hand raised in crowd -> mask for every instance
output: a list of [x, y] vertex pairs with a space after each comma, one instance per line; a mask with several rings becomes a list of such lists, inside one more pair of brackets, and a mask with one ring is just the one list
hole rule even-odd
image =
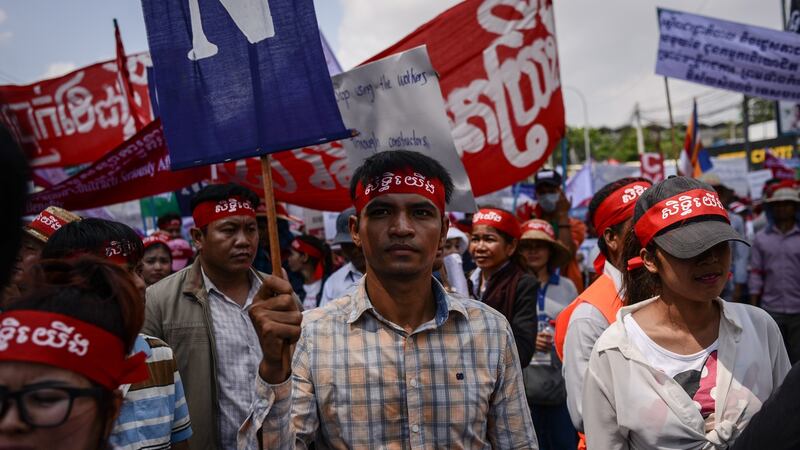
[[571, 200], [567, 198], [567, 197], [563, 190], [560, 193], [559, 198], [556, 205], [556, 211], [559, 218], [568, 218], [568, 214], [571, 208]]
[[549, 352], [553, 346], [553, 337], [551, 333], [539, 332], [536, 337], [536, 341], [535, 348], [537, 352]]
[[278, 384], [287, 380], [291, 373], [291, 360], [293, 344], [297, 342], [301, 333], [302, 314], [294, 297], [290, 283], [286, 280], [271, 275], [265, 277], [250, 309], [249, 314], [262, 348], [263, 358], [259, 368], [259, 374], [263, 380], [271, 384]]

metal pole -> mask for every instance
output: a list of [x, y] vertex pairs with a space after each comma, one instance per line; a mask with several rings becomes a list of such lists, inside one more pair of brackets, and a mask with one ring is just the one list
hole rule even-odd
[[566, 136], [561, 141], [562, 165], [562, 188], [566, 190], [566, 182], [568, 173], [567, 172], [568, 158], [567, 154], [568, 140]]
[[748, 166], [748, 170], [752, 169], [752, 159], [749, 136], [749, 127], [750, 123], [749, 112], [749, 97], [745, 95], [743, 98], [742, 108], [743, 122], [743, 127], [744, 145], [747, 161]]
[[587, 103], [585, 97], [582, 92], [572, 87], [564, 86], [563, 88], [571, 91], [577, 94], [581, 101], [583, 110], [584, 124], [583, 132], [584, 138], [585, 162], [589, 162], [591, 159], [591, 151], [589, 129], [588, 110]]
[[676, 140], [675, 129], [672, 110], [669, 87], [668, 84], [668, 78], [664, 77], [667, 104], [668, 108], [669, 120], [671, 132], [671, 148], [672, 154], [675, 158], [676, 173], [680, 174], [679, 166], [678, 161], [678, 152]]

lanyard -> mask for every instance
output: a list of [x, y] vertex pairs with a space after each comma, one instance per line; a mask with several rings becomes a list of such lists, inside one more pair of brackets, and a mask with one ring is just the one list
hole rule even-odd
[[560, 280], [559, 272], [557, 269], [550, 277], [548, 281], [544, 286], [540, 286], [537, 293], [538, 321], [547, 321], [550, 319], [544, 311], [545, 309], [545, 303], [546, 293], [549, 285], [558, 285]]

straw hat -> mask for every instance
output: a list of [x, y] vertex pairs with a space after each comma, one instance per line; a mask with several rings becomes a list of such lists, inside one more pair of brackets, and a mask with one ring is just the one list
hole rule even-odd
[[767, 203], [772, 203], [785, 201], [789, 201], [793, 202], [800, 203], [800, 192], [796, 189], [787, 187], [783, 187], [774, 191], [766, 200]]
[[45, 245], [51, 236], [59, 229], [63, 226], [71, 222], [81, 220], [80, 216], [62, 208], [54, 206], [49, 206], [35, 217], [31, 222], [23, 227], [24, 233]]
[[533, 219], [523, 223], [521, 227], [522, 229], [521, 241], [530, 240], [535, 240], [547, 242], [550, 246], [551, 250], [550, 261], [554, 267], [561, 267], [568, 263], [572, 257], [568, 249], [562, 244], [555, 239], [555, 234], [551, 225], [546, 221], [538, 219]]

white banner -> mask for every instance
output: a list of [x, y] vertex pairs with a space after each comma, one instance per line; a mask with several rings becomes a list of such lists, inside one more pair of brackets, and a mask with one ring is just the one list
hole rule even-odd
[[771, 169], [763, 169], [747, 173], [747, 180], [750, 192], [750, 198], [753, 200], [761, 199], [763, 195], [763, 189], [765, 182], [773, 177]]
[[358, 167], [368, 157], [378, 152], [402, 149], [420, 152], [437, 160], [448, 170], [456, 187], [447, 210], [470, 212], [476, 209], [469, 180], [454, 143], [436, 73], [432, 67], [425, 47], [421, 46], [356, 68], [332, 78], [339, 108], [346, 126], [359, 132], [359, 136], [341, 141], [347, 153], [349, 167]]
[[776, 100], [800, 101], [800, 35], [792, 33], [659, 8], [658, 13], [660, 34], [656, 73], [668, 77], [681, 79], [717, 88], [739, 92], [747, 95]]

